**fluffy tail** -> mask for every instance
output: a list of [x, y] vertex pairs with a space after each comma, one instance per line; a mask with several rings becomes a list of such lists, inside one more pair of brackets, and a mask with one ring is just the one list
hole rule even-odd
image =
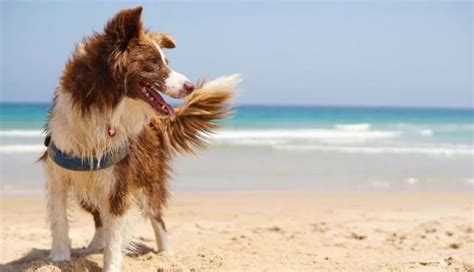
[[201, 86], [185, 99], [183, 104], [176, 109], [176, 117], [173, 119], [165, 119], [157, 118], [152, 121], [152, 125], [155, 127], [162, 138], [166, 146], [170, 148], [170, 151], [188, 154], [194, 154], [196, 149], [205, 146], [207, 142], [207, 135], [214, 132], [218, 125], [218, 121], [232, 114], [229, 102], [234, 95], [238, 84], [241, 80], [239, 75], [232, 75], [219, 78], [209, 82]]

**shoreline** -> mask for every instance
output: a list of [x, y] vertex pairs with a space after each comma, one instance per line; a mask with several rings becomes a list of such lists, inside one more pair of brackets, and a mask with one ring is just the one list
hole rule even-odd
[[[210, 146], [207, 150], [203, 150], [197, 157], [180, 155], [173, 158], [172, 165], [173, 172], [169, 180], [170, 189], [175, 192], [225, 191], [291, 191], [295, 188], [305, 191], [318, 192], [405, 192], [417, 191], [421, 192], [470, 191], [474, 189], [474, 181], [472, 175], [472, 157], [439, 157], [428, 158], [423, 156], [370, 154], [366, 155], [354, 154], [287, 151], [261, 147], [247, 148], [231, 146]], [[42, 164], [33, 162], [39, 155], [9, 155], [0, 160], [0, 166], [2, 170], [1, 185], [4, 194], [25, 194], [29, 195], [41, 193], [45, 181]], [[18, 169], [28, 169], [28, 171], [18, 171]]]
[[[210, 196], [212, 197], [224, 195], [233, 196], [256, 195], [271, 196], [269, 195], [302, 196], [331, 197], [338, 197], [345, 196], [349, 197], [368, 196], [370, 197], [384, 195], [388, 196], [405, 195], [428, 195], [461, 194], [468, 194], [465, 189], [455, 188], [451, 190], [442, 190], [438, 189], [430, 190], [389, 190], [365, 190], [367, 189], [358, 191], [330, 188], [324, 190], [317, 188], [296, 188], [292, 189], [284, 188], [275, 188], [269, 189], [261, 188], [243, 189], [221, 188], [211, 189], [207, 188], [201, 189], [180, 189], [170, 191], [171, 198], [176, 195], [183, 197], [204, 196]], [[45, 194], [44, 188], [20, 188], [11, 188], [0, 190], [0, 198], [34, 198], [43, 197]], [[474, 190], [471, 190], [473, 195], [474, 198]]]
[[[152, 268], [210, 271], [225, 270], [300, 270], [304, 269], [331, 270], [423, 270], [474, 269], [474, 223], [473, 192], [455, 193], [347, 193], [321, 194], [310, 192], [207, 192], [203, 193], [175, 192], [165, 213], [165, 220], [169, 227], [174, 255], [155, 254], [153, 233], [150, 227], [134, 208], [131, 213], [134, 236], [144, 251], [134, 256], [125, 257], [124, 271], [148, 271]], [[73, 250], [73, 262], [54, 264], [46, 261], [50, 240], [42, 197], [1, 197], [2, 239], [0, 262], [0, 271], [58, 271], [62, 269], [66, 271], [82, 270], [99, 271], [102, 261], [102, 254], [81, 255], [80, 248], [86, 246], [93, 233], [93, 222], [89, 215], [73, 207], [71, 211], [71, 227], [70, 234]]]

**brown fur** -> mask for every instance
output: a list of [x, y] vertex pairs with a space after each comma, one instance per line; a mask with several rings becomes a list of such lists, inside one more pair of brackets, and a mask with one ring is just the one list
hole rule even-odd
[[162, 48], [166, 48], [171, 49], [176, 47], [176, 45], [173, 39], [168, 34], [164, 33], [153, 33], [149, 36]]
[[89, 113], [91, 106], [97, 106], [100, 110], [112, 110], [124, 95], [136, 98], [139, 84], [146, 82], [162, 82], [164, 78], [170, 71], [162, 62], [159, 52], [151, 42], [156, 41], [165, 48], [171, 48], [175, 46], [173, 40], [165, 33], [149, 34], [145, 33], [140, 19], [142, 7], [122, 11], [107, 23], [103, 33], [97, 33], [91, 37], [84, 39], [81, 46], [67, 63], [60, 81], [62, 87], [73, 95], [74, 101], [84, 113]]
[[[57, 165], [45, 154], [40, 158], [44, 163], [48, 178], [48, 214], [53, 217], [51, 227], [53, 236], [52, 257], [57, 260], [67, 259], [67, 220], [63, 205], [67, 200], [67, 192], [72, 188], [82, 207], [93, 215], [96, 228], [105, 229], [95, 234], [105, 233], [106, 244], [104, 262], [107, 270], [114, 270], [120, 263], [121, 232], [123, 219], [133, 202], [137, 202], [146, 216], [150, 218], [160, 247], [164, 248], [162, 229], [167, 231], [162, 217], [169, 195], [167, 182], [170, 171], [170, 162], [174, 153], [193, 154], [206, 144], [205, 134], [212, 133], [218, 126], [217, 121], [227, 116], [230, 112], [228, 104], [239, 77], [224, 78], [205, 84], [198, 84], [198, 88], [177, 108], [175, 117], [159, 115], [159, 110], [143, 98], [143, 88], [155, 85], [154, 92], [167, 93], [165, 82], [170, 74], [177, 75], [168, 66], [160, 48], [175, 48], [175, 43], [168, 34], [144, 32], [140, 17], [142, 7], [120, 11], [107, 23], [102, 33], [97, 33], [78, 44], [72, 58], [67, 62], [54, 98], [46, 130], [57, 147], [64, 152], [87, 160], [116, 150], [128, 142], [131, 152], [122, 160], [109, 168], [97, 171], [70, 171]], [[112, 127], [117, 130], [113, 137], [106, 132]]]
[[[184, 103], [176, 109], [176, 118], [153, 118], [151, 122], [140, 135], [130, 140], [130, 154], [116, 166], [116, 175], [121, 177], [120, 182], [115, 189], [115, 193], [110, 199], [113, 214], [122, 214], [128, 208], [130, 199], [126, 196], [130, 187], [143, 189], [149, 205], [152, 209], [150, 216], [158, 216], [162, 214], [162, 208], [166, 206], [169, 195], [167, 181], [171, 169], [170, 164], [173, 153], [195, 154], [196, 148], [203, 148], [206, 143], [202, 133], [212, 133], [218, 126], [217, 122], [230, 114], [228, 103], [233, 96], [232, 89], [223, 89], [213, 92], [208, 92], [204, 89], [198, 89], [185, 99]], [[84, 209], [94, 214], [88, 206], [82, 205]], [[122, 183], [122, 179], [128, 182], [126, 184]]]
[[87, 202], [81, 201], [80, 204], [83, 209], [92, 214], [94, 220], [95, 226], [95, 228], [99, 228], [102, 227], [103, 224], [100, 216], [100, 212], [94, 207], [88, 204]]
[[[203, 133], [211, 133], [217, 126], [216, 121], [228, 116], [229, 110], [226, 105], [232, 96], [231, 89], [210, 93], [198, 89], [187, 98], [183, 105], [177, 108], [175, 119], [156, 116], [140, 135], [130, 140], [130, 155], [115, 166], [115, 175], [118, 179], [114, 193], [110, 197], [111, 211], [115, 214], [123, 214], [130, 204], [129, 192], [131, 188], [143, 188], [150, 205], [158, 213], [165, 204], [168, 196], [166, 181], [170, 169], [169, 162], [173, 152], [193, 154], [196, 148], [204, 146]], [[172, 38], [164, 33], [153, 33], [148, 36], [143, 32], [140, 17], [142, 7], [134, 9], [122, 11], [106, 24], [105, 33], [98, 33], [83, 41], [83, 48], [77, 51], [67, 63], [61, 81], [62, 90], [72, 93], [73, 100], [85, 114], [90, 113], [91, 107], [98, 105], [99, 109], [112, 110], [126, 94], [135, 97], [132, 91], [126, 89], [136, 87], [124, 80], [132, 74], [143, 76], [148, 64], [143, 64], [150, 60], [158, 62], [159, 55], [149, 43], [151, 38], [164, 48], [172, 48], [176, 46]], [[81, 202], [84, 209], [94, 214], [95, 209], [85, 202]], [[47, 157], [45, 152], [40, 159], [44, 161]], [[166, 71], [154, 69], [163, 75]], [[198, 87], [202, 87], [202, 82]]]
[[[130, 206], [129, 192], [131, 188], [142, 188], [149, 199], [151, 205], [159, 212], [166, 203], [168, 193], [166, 182], [170, 168], [169, 163], [172, 153], [176, 152], [190, 154], [195, 154], [195, 148], [200, 148], [205, 145], [204, 134], [213, 132], [218, 126], [217, 121], [227, 116], [230, 112], [227, 104], [232, 96], [232, 90], [226, 89], [213, 92], [201, 90], [205, 82], [201, 82], [197, 85], [197, 90], [187, 97], [182, 105], [176, 109], [176, 118], [170, 118], [154, 117], [140, 135], [130, 139], [130, 154], [114, 167], [118, 180], [114, 194], [110, 196], [112, 214], [122, 214]], [[98, 105], [100, 109], [113, 109], [128, 92], [131, 97], [135, 97], [132, 91], [127, 91], [127, 82], [120, 84], [127, 77], [131, 74], [137, 74], [143, 76], [147, 67], [139, 67], [140, 61], [151, 60], [156, 61], [159, 57], [149, 44], [151, 38], [164, 48], [172, 48], [176, 46], [172, 38], [164, 33], [152, 33], [148, 36], [143, 32], [140, 17], [142, 7], [122, 11], [107, 23], [104, 34], [97, 34], [83, 41], [84, 55], [79, 49], [67, 63], [60, 83], [64, 91], [72, 93], [73, 100], [85, 114], [89, 113], [91, 107]], [[94, 214], [95, 209], [85, 202], [81, 202], [82, 208]], [[47, 157], [45, 152], [40, 159], [44, 161]], [[52, 108], [54, 108], [57, 97], [56, 93]], [[163, 74], [163, 70], [157, 69]]]

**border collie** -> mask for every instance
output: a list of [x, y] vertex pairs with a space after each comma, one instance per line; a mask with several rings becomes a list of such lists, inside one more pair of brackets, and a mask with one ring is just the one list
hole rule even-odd
[[[224, 77], [195, 87], [185, 76], [172, 70], [163, 52], [162, 48], [175, 48], [175, 43], [169, 35], [162, 33], [154, 33], [144, 30], [141, 20], [142, 7], [120, 11], [106, 25], [103, 31], [86, 38], [78, 44], [72, 56], [66, 64], [55, 93], [46, 128], [48, 150], [41, 157], [45, 168], [47, 183], [47, 205], [52, 236], [52, 246], [50, 257], [52, 261], [68, 261], [71, 256], [67, 214], [68, 196], [74, 196], [84, 209], [93, 214], [96, 230], [87, 250], [104, 250], [104, 271], [120, 271], [123, 259], [122, 252], [126, 245], [125, 218], [132, 204], [137, 204], [145, 216], [150, 219], [156, 236], [158, 252], [169, 250], [166, 228], [163, 219], [163, 211], [168, 199], [167, 179], [170, 171], [170, 159], [174, 153], [194, 153], [195, 149], [206, 144], [206, 135], [218, 127], [216, 122], [229, 114], [228, 103], [240, 79], [236, 75]], [[162, 94], [176, 98], [185, 98], [183, 104], [175, 110], [163, 99]]]

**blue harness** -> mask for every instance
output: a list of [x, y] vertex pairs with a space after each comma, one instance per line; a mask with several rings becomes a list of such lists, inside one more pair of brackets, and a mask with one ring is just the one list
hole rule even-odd
[[70, 155], [66, 154], [56, 147], [56, 146], [52, 140], [48, 140], [47, 143], [48, 149], [47, 151], [50, 158], [58, 165], [66, 169], [76, 171], [95, 171], [105, 169], [119, 162], [125, 158], [130, 152], [128, 143], [120, 149], [112, 152], [110, 151], [104, 154], [99, 160], [96, 158], [85, 158], [77, 157]]

